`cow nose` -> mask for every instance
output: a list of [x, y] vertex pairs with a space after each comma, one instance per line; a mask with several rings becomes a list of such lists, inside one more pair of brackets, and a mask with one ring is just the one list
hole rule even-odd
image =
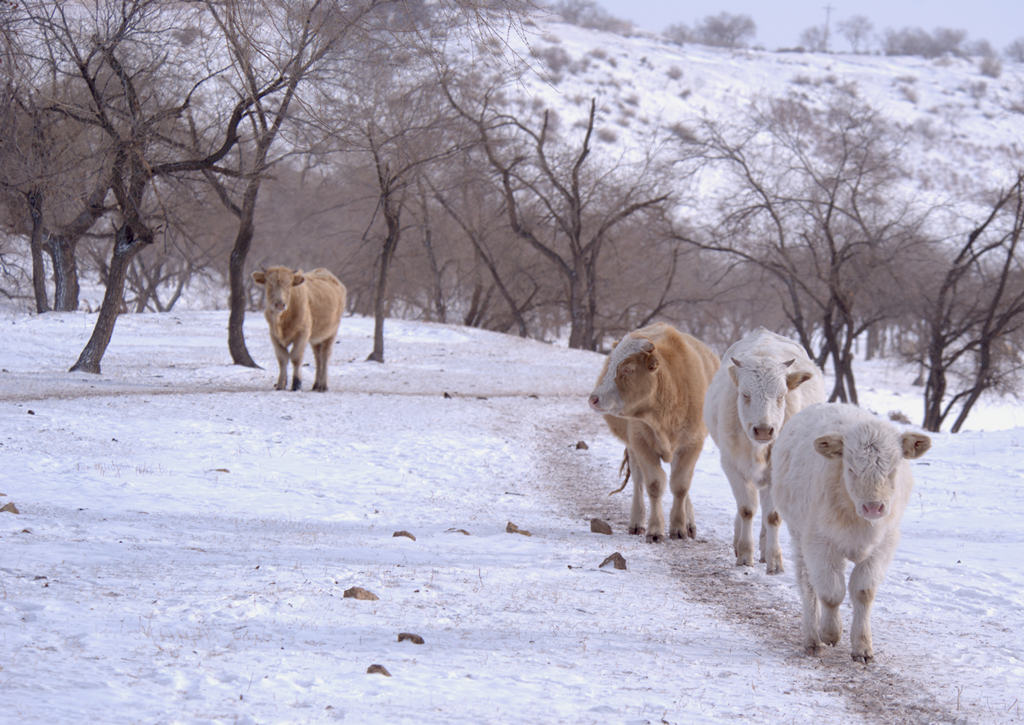
[[273, 304], [273, 309], [277, 311], [281, 311], [285, 309], [285, 305], [283, 302], [279, 301], [275, 301]]
[[599, 405], [600, 401], [599, 396], [594, 394], [589, 397], [589, 403], [591, 407], [595, 409], [599, 409]]
[[863, 504], [862, 509], [865, 518], [872, 519], [878, 519], [885, 515], [886, 511], [885, 503], [880, 501], [872, 501]]
[[774, 427], [770, 426], [753, 426], [753, 436], [756, 441], [771, 441], [774, 433]]

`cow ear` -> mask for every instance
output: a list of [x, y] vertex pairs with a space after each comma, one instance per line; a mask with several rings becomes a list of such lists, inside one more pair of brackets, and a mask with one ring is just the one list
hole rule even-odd
[[805, 372], [789, 373], [786, 378], [787, 388], [790, 390], [794, 390], [812, 377], [811, 373], [804, 371]]
[[736, 371], [737, 369], [742, 367], [741, 362], [734, 357], [730, 358], [732, 364], [729, 366], [728, 371], [731, 379], [734, 385], [738, 386], [738, 375]]
[[265, 277], [265, 273], [261, 271], [253, 271], [252, 276], [253, 280], [258, 284], [262, 285], [265, 284], [266, 279]]
[[646, 366], [648, 371], [653, 372], [657, 370], [660, 364], [660, 361], [658, 357], [655, 353], [648, 353], [646, 356]]
[[931, 448], [931, 438], [925, 435], [916, 433], [905, 433], [901, 438], [903, 453], [904, 457], [908, 459], [915, 459], [921, 456]]
[[816, 438], [814, 442], [815, 451], [826, 458], [837, 458], [842, 456], [843, 450], [843, 441], [840, 435], [827, 435]]
[[304, 275], [300, 271], [293, 274], [292, 286], [297, 286], [303, 283], [305, 279]]

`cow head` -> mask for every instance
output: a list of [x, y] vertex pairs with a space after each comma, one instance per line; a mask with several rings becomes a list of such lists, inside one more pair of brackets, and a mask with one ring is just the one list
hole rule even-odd
[[903, 459], [915, 459], [924, 454], [931, 447], [931, 439], [926, 435], [909, 432], [901, 435], [893, 426], [880, 422], [870, 422], [855, 426], [842, 435], [831, 434], [818, 437], [814, 442], [815, 451], [827, 458], [841, 460], [842, 482], [860, 517], [872, 522], [883, 519], [890, 514], [896, 487], [896, 478]]
[[813, 377], [809, 372], [791, 372], [795, 358], [781, 363], [769, 358], [755, 358], [744, 364], [733, 356], [728, 372], [736, 388], [738, 416], [744, 432], [754, 445], [766, 445], [772, 443], [778, 435], [785, 420], [787, 393]]
[[276, 266], [260, 271], [253, 272], [252, 277], [256, 283], [265, 286], [265, 308], [268, 313], [274, 316], [278, 316], [288, 308], [290, 300], [292, 288], [305, 282], [302, 271], [294, 271], [286, 267]]
[[653, 343], [645, 338], [626, 336], [616, 346], [610, 354], [603, 374], [589, 397], [589, 402], [592, 409], [603, 414], [618, 416], [628, 416], [652, 396], [657, 382], [656, 375], [660, 362]]

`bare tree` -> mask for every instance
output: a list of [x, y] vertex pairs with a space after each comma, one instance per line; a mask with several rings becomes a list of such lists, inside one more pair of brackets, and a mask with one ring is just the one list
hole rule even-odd
[[[541, 286], [527, 268], [532, 262], [517, 251], [514, 238], [504, 223], [505, 213], [501, 194], [492, 186], [485, 171], [467, 150], [458, 156], [459, 164], [449, 166], [450, 172], [430, 181], [434, 197], [472, 247], [475, 259], [486, 273], [473, 275], [470, 283], [469, 300], [463, 315], [463, 324], [470, 326], [488, 326], [498, 330], [514, 329], [520, 337], [528, 337], [530, 330], [528, 314], [537, 300]], [[506, 314], [493, 317], [490, 308], [495, 292], [504, 303]]]
[[0, 28], [5, 28], [4, 56], [0, 65], [3, 81], [0, 93], [0, 124], [5, 130], [0, 136], [0, 193], [9, 207], [12, 230], [29, 238], [36, 311], [45, 313], [50, 307], [45, 281], [44, 253], [50, 254], [54, 279], [53, 309], [68, 311], [78, 308], [77, 244], [90, 227], [108, 211], [104, 202], [110, 182], [108, 160], [89, 129], [55, 108], [53, 100], [66, 92], [59, 85], [54, 49], [34, 45], [28, 14], [16, 3], [10, 3], [0, 15]]
[[1005, 49], [1006, 56], [1011, 60], [1018, 63], [1024, 63], [1024, 37], [1020, 37], [1011, 42]]
[[[1022, 171], [1011, 186], [998, 194], [987, 216], [967, 234], [965, 240], [944, 263], [945, 269], [937, 275], [937, 284], [922, 292], [922, 314], [927, 326], [925, 365], [927, 376], [925, 383], [923, 428], [937, 432], [950, 414], [956, 415], [950, 431], [958, 433], [981, 395], [988, 390], [1001, 388], [1023, 370], [1022, 350], [1012, 342], [1024, 328], [1024, 255], [1021, 250], [1024, 230], [1024, 175]], [[959, 382], [952, 391], [951, 378]]]
[[866, 51], [874, 26], [870, 19], [863, 15], [854, 15], [839, 22], [838, 27], [839, 32], [848, 42], [853, 53], [860, 53]]
[[211, 168], [224, 158], [238, 140], [238, 126], [254, 99], [238, 99], [224, 121], [221, 136], [199, 155], [190, 149], [182, 120], [192, 106], [197, 91], [218, 73], [214, 70], [195, 71], [196, 49], [188, 47], [197, 37], [177, 32], [194, 24], [200, 7], [163, 3], [156, 0], [107, 1], [85, 6], [25, 1], [24, 7], [36, 35], [35, 44], [53, 50], [58, 86], [72, 92], [52, 102], [49, 107], [90, 128], [102, 138], [110, 163], [110, 190], [115, 201], [114, 237], [105, 294], [93, 333], [72, 369], [97, 373], [123, 303], [125, 277], [134, 257], [153, 242], [157, 232], [152, 225], [153, 209], [161, 204], [154, 179]]
[[570, 327], [569, 344], [573, 348], [596, 349], [595, 323], [599, 282], [597, 271], [602, 248], [628, 218], [645, 210], [660, 208], [670, 196], [657, 188], [660, 181], [653, 159], [649, 156], [631, 168], [632, 185], [618, 185], [618, 175], [625, 173], [624, 167], [604, 168], [591, 156], [597, 109], [593, 100], [577, 138], [571, 142], [558, 138], [553, 114], [545, 109], [535, 124], [495, 108], [498, 94], [492, 89], [473, 108], [471, 99], [457, 96], [451, 86], [446, 86], [450, 102], [476, 131], [480, 148], [504, 199], [507, 225], [517, 238], [544, 257], [560, 275], [564, 284], [564, 303]]
[[783, 308], [802, 344], [821, 366], [830, 360], [836, 377], [831, 399], [858, 402], [852, 365], [854, 340], [886, 315], [885, 309], [867, 302], [899, 282], [891, 277], [901, 268], [891, 260], [898, 254], [904, 254], [922, 218], [893, 191], [900, 178], [900, 139], [872, 108], [842, 92], [835, 92], [824, 109], [815, 110], [793, 101], [772, 101], [756, 109], [746, 122], [731, 130], [712, 120], [704, 124], [704, 140], [707, 161], [728, 173], [718, 215], [703, 231], [702, 248], [727, 254], [764, 269], [774, 278]]
[[707, 16], [694, 28], [694, 40], [702, 44], [730, 48], [746, 47], [756, 34], [756, 24], [750, 16], [724, 12]]
[[800, 35], [799, 42], [800, 46], [807, 50], [814, 52], [827, 52], [827, 36], [825, 26], [821, 25], [815, 25], [807, 28], [802, 31]]

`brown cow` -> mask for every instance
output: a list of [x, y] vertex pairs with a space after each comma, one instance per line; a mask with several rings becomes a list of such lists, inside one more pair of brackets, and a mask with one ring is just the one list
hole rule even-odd
[[279, 376], [274, 388], [281, 391], [287, 388], [287, 364], [290, 357], [293, 367], [292, 391], [301, 389], [301, 365], [307, 342], [313, 346], [316, 368], [313, 391], [327, 391], [328, 363], [346, 301], [346, 288], [331, 272], [320, 267], [307, 273], [278, 266], [251, 274], [255, 282], [266, 287], [265, 313], [275, 354], [279, 364]]
[[630, 525], [630, 534], [643, 534], [644, 492], [649, 496], [651, 507], [647, 528], [647, 541], [657, 542], [664, 538], [665, 526], [661, 503], [666, 481], [661, 461], [671, 463], [670, 487], [673, 494], [669, 533], [671, 538], [696, 537], [696, 527], [689, 491], [696, 462], [707, 434], [702, 412], [706, 390], [719, 365], [719, 358], [702, 342], [664, 323], [656, 323], [629, 333], [619, 342], [608, 357], [589, 401], [592, 409], [603, 414], [612, 432], [626, 444], [628, 469], [634, 478]]

